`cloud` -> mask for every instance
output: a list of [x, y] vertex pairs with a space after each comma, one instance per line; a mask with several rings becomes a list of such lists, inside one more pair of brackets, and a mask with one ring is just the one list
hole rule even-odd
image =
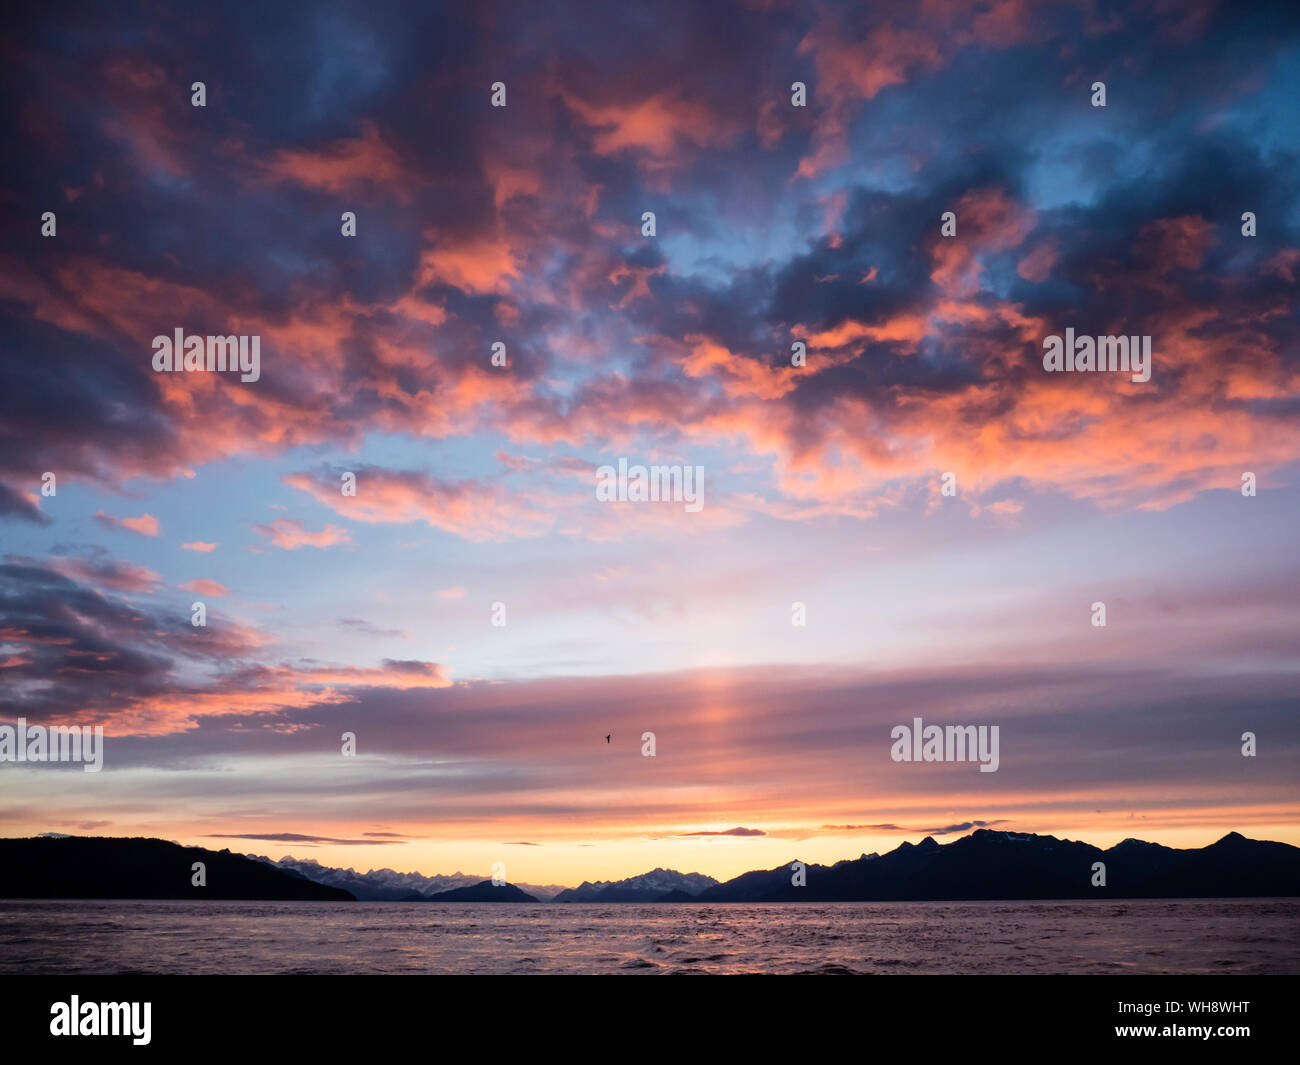
[[498, 540], [538, 535], [552, 525], [557, 518], [538, 505], [533, 494], [510, 494], [503, 485], [469, 481], [443, 481], [418, 471], [402, 471], [362, 465], [356, 469], [358, 491], [355, 496], [343, 497], [337, 488], [338, 478], [330, 473], [317, 474], [298, 473], [287, 476], [284, 482], [311, 495], [319, 502], [352, 520], [369, 523], [407, 523], [421, 521], [471, 541]]
[[404, 842], [406, 840], [372, 839], [356, 839], [338, 838], [304, 834], [284, 832], [280, 833], [208, 833], [205, 838], [218, 839], [248, 839], [269, 842], [298, 843], [312, 845], [328, 844], [353, 846], [358, 845], [392, 845]]
[[156, 590], [162, 581], [161, 575], [149, 568], [121, 560], [112, 559], [104, 548], [95, 548], [89, 556], [57, 558], [51, 560], [50, 565], [58, 572], [72, 579], [85, 581], [98, 586], [129, 593], [148, 594]]
[[909, 833], [913, 830], [905, 829], [900, 826], [888, 823], [876, 824], [821, 825], [821, 829], [826, 831], [847, 832], [870, 831]]
[[990, 821], [971, 821], [938, 827], [908, 828], [889, 823], [875, 824], [825, 825], [819, 826], [823, 831], [846, 832], [883, 832], [913, 835], [942, 836], [968, 831], [974, 828], [984, 828], [1008, 822], [1004, 818]]
[[278, 152], [265, 167], [267, 175], [274, 180], [291, 182], [323, 191], [336, 198], [356, 197], [363, 193], [367, 202], [378, 196], [392, 195], [401, 203], [409, 203], [420, 179], [406, 168], [397, 152], [385, 142], [374, 121], [362, 121], [359, 137], [328, 143], [315, 150], [285, 149]]
[[203, 553], [210, 553], [215, 550], [217, 544], [213, 543], [197, 541], [182, 544], [182, 549]]
[[159, 525], [157, 519], [147, 513], [139, 517], [120, 519], [99, 510], [95, 515], [95, 520], [105, 528], [114, 529], [126, 529], [148, 537], [156, 537], [159, 533]]
[[[152, 181], [173, 189], [159, 223], [202, 234], [201, 285], [131, 241], [37, 252], [3, 263], [4, 326], [13, 356], [0, 365], [0, 394], [26, 397], [0, 410], [0, 517], [48, 521], [29, 493], [43, 472], [111, 487], [137, 476], [169, 478], [236, 454], [265, 459], [306, 444], [350, 448], [379, 433], [437, 440], [485, 433], [544, 451], [537, 462], [558, 462], [561, 445], [619, 445], [638, 433], [672, 445], [739, 446], [765, 459], [755, 511], [792, 519], [875, 516], [901, 486], [922, 487], [938, 468], [956, 471], [973, 500], [1012, 468], [1039, 494], [1064, 493], [1106, 507], [1167, 507], [1219, 486], [1234, 469], [1280, 470], [1300, 445], [1288, 410], [1296, 401], [1295, 357], [1286, 342], [1300, 236], [1287, 209], [1285, 147], [1253, 142], [1217, 119], [1227, 98], [1244, 114], [1265, 115], [1277, 87], [1266, 74], [1296, 16], [1279, 8], [1277, 34], [1223, 8], [1184, 19], [1158, 6], [1110, 23], [1089, 13], [1047, 12], [1013, 1], [984, 6], [828, 5], [780, 16], [760, 7], [661, 10], [656, 16], [679, 47], [651, 57], [617, 44], [636, 35], [618, 15], [596, 26], [566, 11], [544, 44], [499, 26], [521, 59], [511, 96], [512, 134], [482, 121], [456, 74], [481, 69], [486, 44], [475, 32], [450, 33], [437, 13], [408, 13], [404, 32], [377, 15], [346, 60], [326, 33], [305, 41], [261, 28], [301, 74], [328, 60], [349, 73], [330, 87], [254, 67], [222, 140], [192, 138], [188, 112], [151, 89], [171, 71], [102, 43], [79, 79], [44, 86], [41, 123], [11, 132], [11, 155], [29, 159], [31, 189], [64, 187], [84, 211], [92, 179], [131, 209], [157, 204]], [[1107, 71], [1119, 40], [1152, 40], [1146, 63], [1180, 103], [1172, 125], [1152, 98], [1114, 115], [1134, 151], [1165, 162], [1135, 180], [1124, 167], [1078, 168], [1064, 206], [1043, 201], [1043, 162], [1024, 151], [1024, 128], [1044, 129], [1045, 152], [1103, 157], [1115, 131], [1080, 121], [1067, 103], [1082, 70]], [[419, 500], [389, 481], [383, 504], [355, 504], [364, 521], [421, 520], [467, 539], [502, 540], [566, 527], [564, 495], [511, 493], [490, 481], [394, 473]], [[267, 359], [256, 389], [210, 375], [153, 375], [139, 348], [139, 325], [162, 309], [209, 331], [259, 333]], [[1040, 339], [1068, 319], [1094, 330], [1154, 335], [1159, 384], [1148, 389], [1041, 374]], [[409, 128], [409, 33], [442, 61], [446, 105], [417, 133]], [[804, 74], [811, 106], [800, 110], [739, 58], [744, 49]], [[320, 241], [342, 241], [323, 201], [361, 203], [365, 229], [345, 258], [321, 259]], [[1240, 245], [1238, 218], [1223, 205], [1242, 201], [1279, 220], [1267, 248]], [[34, 31], [24, 40], [31, 69], [52, 68], [67, 39]], [[78, 135], [99, 176], [69, 182], [61, 153]], [[654, 245], [641, 240], [635, 221], [651, 199], [673, 227]], [[289, 233], [283, 254], [250, 263], [237, 253], [271, 230]], [[30, 366], [43, 350], [63, 361], [57, 389]], [[815, 341], [799, 374], [781, 357], [796, 336]], [[178, 29], [177, 54], [199, 63], [206, 42]], [[935, 218], [950, 208], [961, 218], [957, 238], [939, 238]], [[509, 338], [509, 373], [489, 365], [491, 344]], [[577, 49], [582, 62], [543, 63], [541, 49]], [[334, 101], [338, 122], [319, 125], [315, 92]], [[69, 135], [91, 99], [105, 120]], [[1143, 433], [1142, 457], [1116, 443]], [[1025, 94], [1023, 84], [1060, 85], [1060, 92]], [[712, 93], [702, 71], [737, 88]], [[982, 63], [988, 55], [1015, 55], [1016, 66]], [[1239, 55], [1260, 56], [1246, 78]]]
[[768, 835], [765, 831], [756, 829], [741, 827], [735, 827], [730, 829], [713, 831], [707, 830], [678, 833], [674, 834], [672, 838], [705, 837], [722, 837], [726, 836], [739, 837], [759, 837]]
[[201, 595], [220, 598], [230, 594], [230, 589], [215, 581], [204, 578], [189, 581], [179, 585], [183, 589]]
[[401, 629], [386, 629], [377, 627], [364, 619], [354, 618], [340, 618], [339, 624], [367, 636], [391, 638], [409, 639], [408, 635]]
[[0, 691], [0, 714], [26, 717], [35, 722], [110, 724], [114, 736], [158, 734], [191, 729], [208, 716], [274, 720], [289, 708], [347, 700], [347, 692], [373, 686], [402, 690], [431, 690], [452, 686], [447, 666], [427, 661], [386, 659], [374, 667], [308, 661], [278, 662], [265, 660], [274, 642], [259, 631], [209, 609], [207, 628], [192, 627], [188, 613], [172, 612], [162, 605], [147, 610], [72, 578], [55, 566], [10, 555], [0, 567], [0, 655], [8, 644], [19, 652], [0, 660], [6, 683]]
[[308, 531], [302, 522], [294, 519], [278, 519], [268, 524], [254, 524], [253, 529], [271, 540], [274, 546], [287, 550], [295, 550], [304, 546], [323, 548], [349, 542], [349, 535], [345, 529], [331, 524], [316, 532]]
[[51, 525], [51, 519], [42, 512], [38, 502], [39, 496], [14, 488], [0, 480], [0, 518], [16, 518], [32, 524], [41, 525]]
[[627, 103], [606, 101], [591, 103], [566, 93], [565, 102], [584, 124], [594, 128], [593, 150], [599, 155], [613, 155], [625, 150], [642, 151], [658, 161], [673, 158], [676, 150], [683, 141], [702, 148], [734, 136], [740, 130], [719, 119], [719, 115], [703, 102], [687, 99], [676, 93], [666, 92], [637, 98]]
[[973, 828], [983, 828], [1007, 822], [1003, 819], [989, 821], [971, 821], [948, 825], [941, 827], [918, 830], [923, 832], [927, 835], [946, 835], [969, 831]]

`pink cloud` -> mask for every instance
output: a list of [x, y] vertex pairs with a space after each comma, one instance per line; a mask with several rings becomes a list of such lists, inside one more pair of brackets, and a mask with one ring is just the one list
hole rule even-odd
[[331, 524], [316, 532], [308, 531], [302, 522], [294, 519], [278, 519], [268, 524], [254, 524], [254, 530], [271, 539], [274, 546], [287, 550], [294, 550], [303, 546], [322, 548], [349, 542], [349, 536], [346, 530]]
[[53, 560], [50, 566], [64, 575], [100, 586], [131, 593], [150, 593], [158, 586], [162, 579], [159, 574], [145, 567], [122, 561], [107, 561], [99, 559], [66, 558]]
[[699, 102], [682, 99], [669, 91], [629, 101], [590, 103], [571, 93], [564, 93], [565, 104], [587, 125], [597, 130], [593, 147], [598, 154], [608, 155], [631, 149], [639, 150], [661, 159], [671, 156], [680, 139], [702, 146], [720, 142], [734, 135], [739, 129]]
[[181, 588], [196, 594], [219, 598], [228, 595], [230, 590], [219, 583], [208, 579], [200, 578], [181, 584]]
[[105, 527], [112, 528], [124, 528], [149, 537], [156, 537], [159, 533], [159, 524], [156, 518], [147, 513], [138, 517], [121, 519], [98, 510], [95, 515], [95, 520]]
[[1041, 283], [1046, 280], [1058, 259], [1059, 249], [1055, 241], [1048, 240], [1041, 243], [1020, 260], [1017, 266], [1017, 272], [1020, 277], [1034, 283]]
[[388, 145], [373, 122], [363, 120], [360, 137], [339, 140], [319, 150], [281, 150], [264, 169], [273, 179], [292, 182], [326, 191], [334, 195], [357, 194], [359, 190], [381, 188], [394, 193], [400, 202], [409, 202], [419, 179], [402, 164], [400, 156]]
[[415, 471], [396, 471], [375, 467], [359, 468], [357, 496], [345, 497], [338, 491], [336, 480], [300, 473], [287, 476], [284, 482], [310, 494], [318, 501], [350, 519], [370, 523], [406, 523], [421, 521], [472, 541], [501, 540], [538, 535], [548, 530], [556, 520], [555, 508], [540, 506], [531, 495], [510, 493], [501, 485], [468, 480], [459, 482], [441, 481]]

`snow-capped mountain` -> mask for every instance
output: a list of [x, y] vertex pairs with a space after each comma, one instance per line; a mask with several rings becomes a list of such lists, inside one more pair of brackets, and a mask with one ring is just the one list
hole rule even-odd
[[670, 892], [679, 892], [692, 896], [719, 883], [714, 878], [698, 873], [682, 873], [672, 870], [657, 868], [641, 875], [614, 882], [585, 882], [578, 887], [559, 892], [551, 901], [562, 902], [607, 902], [652, 901]]
[[[351, 868], [343, 869], [324, 866], [313, 860], [301, 860], [289, 856], [276, 861], [263, 856], [248, 855], [255, 859], [296, 874], [309, 880], [348, 891], [361, 901], [395, 901], [408, 898], [413, 894], [427, 896], [453, 889], [479, 884], [490, 876], [459, 873], [428, 876], [413, 872], [405, 873], [386, 868], [361, 873]], [[549, 899], [565, 889], [559, 885], [518, 885], [520, 889], [540, 899]]]

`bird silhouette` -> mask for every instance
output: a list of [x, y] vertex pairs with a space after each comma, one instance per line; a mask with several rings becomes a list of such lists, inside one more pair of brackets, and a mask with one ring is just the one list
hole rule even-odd
[[606, 739], [608, 744], [611, 742], [611, 735], [613, 734], [607, 734]]

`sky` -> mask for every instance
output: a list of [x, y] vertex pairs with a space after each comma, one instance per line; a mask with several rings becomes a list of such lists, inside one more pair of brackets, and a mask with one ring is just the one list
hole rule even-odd
[[[725, 877], [791, 860], [827, 862], [986, 826], [1112, 844], [1128, 837], [1200, 847], [1230, 831], [1300, 844], [1300, 571], [1295, 548], [1300, 505], [1300, 11], [1290, 4], [1031, 2], [785, 3], [775, 0], [582, 4], [72, 4], [4, 15], [0, 281], [0, 724], [102, 726], [104, 766], [0, 763], [0, 834], [140, 835], [346, 867], [477, 873], [537, 884], [616, 879], [661, 866]], [[915, 720], [999, 728], [1000, 764], [893, 761], [891, 730]], [[1151, 376], [1046, 370], [1044, 339], [1075, 335], [1151, 337]], [[259, 375], [154, 370], [155, 337], [258, 336]], [[599, 498], [600, 469], [620, 463], [702, 469], [703, 505]]]

